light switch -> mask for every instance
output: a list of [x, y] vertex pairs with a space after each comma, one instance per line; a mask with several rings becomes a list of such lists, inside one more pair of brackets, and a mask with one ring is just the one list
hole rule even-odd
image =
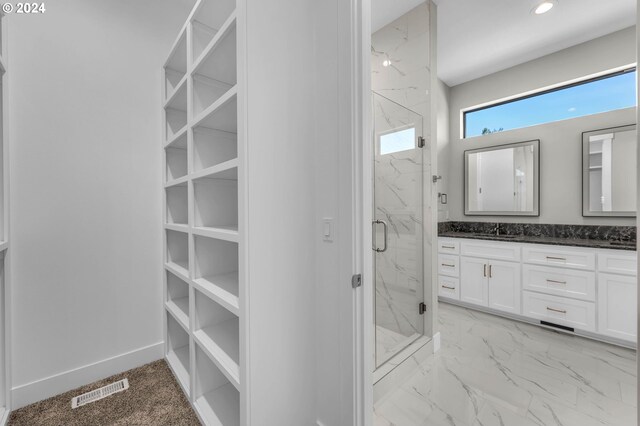
[[323, 236], [323, 240], [327, 242], [332, 242], [333, 240], [333, 218], [323, 218], [322, 229]]

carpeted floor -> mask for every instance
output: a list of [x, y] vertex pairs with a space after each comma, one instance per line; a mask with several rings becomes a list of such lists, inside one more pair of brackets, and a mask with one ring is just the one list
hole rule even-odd
[[[200, 423], [165, 361], [160, 360], [68, 392], [14, 411], [11, 415], [8, 425], [15, 426], [78, 426], [111, 425], [139, 425], [196, 426]], [[130, 389], [75, 409], [71, 409], [71, 401], [73, 397], [124, 378], [128, 378]]]

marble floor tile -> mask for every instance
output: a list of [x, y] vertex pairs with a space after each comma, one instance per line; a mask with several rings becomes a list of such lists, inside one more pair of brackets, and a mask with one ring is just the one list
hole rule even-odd
[[557, 332], [440, 302], [439, 319], [442, 345], [440, 351], [421, 365], [416, 372], [395, 390], [375, 405], [375, 426], [592, 426], [636, 426], [636, 351]]

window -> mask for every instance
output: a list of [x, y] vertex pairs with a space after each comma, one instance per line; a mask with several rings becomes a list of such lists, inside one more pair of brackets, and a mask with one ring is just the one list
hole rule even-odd
[[380, 145], [380, 155], [390, 154], [402, 151], [411, 150], [415, 148], [415, 143], [416, 137], [415, 126], [401, 130], [397, 130], [381, 135], [379, 143]]
[[464, 138], [472, 137], [501, 131], [514, 129], [604, 112], [636, 106], [636, 70], [634, 68], [581, 82], [568, 85], [512, 100], [464, 112]]

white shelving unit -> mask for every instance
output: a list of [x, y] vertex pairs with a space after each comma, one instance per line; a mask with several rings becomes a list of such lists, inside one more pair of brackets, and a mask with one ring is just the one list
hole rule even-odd
[[244, 344], [247, 313], [243, 309], [246, 284], [242, 268], [246, 261], [245, 228], [242, 198], [246, 182], [244, 173], [245, 149], [242, 129], [238, 122], [242, 105], [238, 61], [241, 51], [236, 34], [240, 17], [234, 0], [199, 0], [177, 38], [164, 66], [163, 103], [164, 201], [165, 254], [164, 265], [166, 359], [204, 425], [238, 425], [243, 423], [246, 391]]

